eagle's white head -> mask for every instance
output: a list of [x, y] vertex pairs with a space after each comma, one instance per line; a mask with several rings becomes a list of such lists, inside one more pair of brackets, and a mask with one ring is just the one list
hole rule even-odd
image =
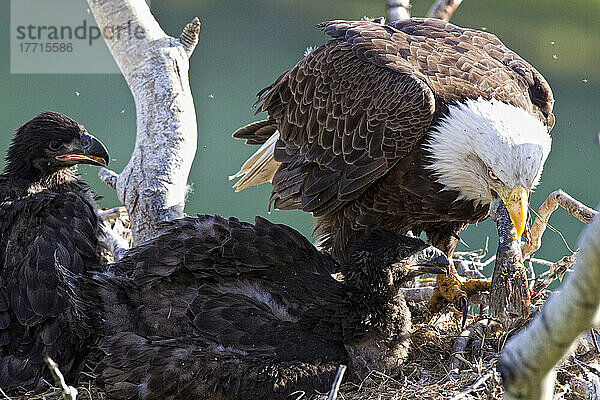
[[450, 106], [448, 115], [435, 127], [428, 145], [433, 160], [430, 168], [434, 170], [438, 180], [448, 189], [458, 191], [462, 199], [488, 204], [496, 194], [503, 200], [520, 237], [525, 227], [529, 195], [539, 182], [544, 164], [551, 147], [551, 138], [545, 125], [527, 111], [496, 100], [485, 100], [481, 98], [477, 100], [469, 100], [464, 103]]

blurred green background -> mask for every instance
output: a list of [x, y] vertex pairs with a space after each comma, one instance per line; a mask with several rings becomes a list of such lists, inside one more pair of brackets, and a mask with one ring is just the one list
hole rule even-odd
[[[308, 236], [311, 231], [311, 217], [301, 212], [275, 211], [267, 215], [268, 184], [235, 194], [226, 176], [235, 172], [255, 149], [231, 138], [231, 132], [254, 119], [252, 107], [256, 93], [299, 60], [307, 46], [322, 44], [327, 38], [314, 26], [322, 21], [332, 19], [355, 19], [385, 15], [385, 0], [299, 0], [152, 0], [152, 11], [164, 30], [172, 36], [178, 36], [183, 26], [197, 15], [203, 23], [200, 41], [191, 59], [190, 77], [199, 126], [198, 150], [189, 180], [193, 190], [188, 197], [186, 213], [214, 213], [251, 220], [257, 215], [268, 216], [271, 220], [292, 225]], [[597, 184], [600, 167], [600, 150], [596, 144], [596, 136], [600, 130], [600, 0], [465, 0], [452, 18], [453, 23], [495, 33], [507, 45], [535, 66], [550, 82], [556, 99], [555, 112], [557, 122], [553, 132], [553, 149], [547, 162], [541, 184], [530, 201], [535, 210], [551, 191], [561, 188], [593, 208], [600, 202], [600, 189]], [[88, 130], [103, 140], [111, 154], [111, 168], [119, 172], [127, 162], [134, 144], [135, 126], [135, 109], [132, 97], [122, 76], [115, 74], [11, 75], [9, 67], [9, 1], [1, 0], [0, 5], [0, 94], [0, 148], [4, 152], [15, 129], [41, 111], [50, 109], [66, 113], [86, 125]], [[494, 224], [488, 221], [467, 229], [461, 236], [471, 249], [483, 247], [490, 236], [490, 252], [495, 252], [497, 237]], [[560, 210], [551, 219], [551, 224], [561, 231], [572, 249], [583, 225]], [[554, 232], [546, 231], [538, 256], [554, 261], [569, 252], [563, 242]], [[101, 206], [110, 207], [118, 204], [115, 194], [97, 180], [97, 168], [84, 167], [80, 169], [84, 179], [102, 196]], [[423, 16], [434, 0], [413, 0], [412, 16]]]

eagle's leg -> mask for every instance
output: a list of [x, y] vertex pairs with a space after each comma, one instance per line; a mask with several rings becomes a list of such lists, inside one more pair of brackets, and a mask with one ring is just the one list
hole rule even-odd
[[430, 303], [430, 309], [435, 312], [439, 311], [443, 307], [448, 304], [452, 304], [454, 307], [462, 312], [462, 327], [464, 328], [466, 322], [468, 309], [468, 298], [472, 295], [489, 289], [491, 283], [491, 279], [469, 279], [459, 276], [453, 263], [452, 257], [456, 246], [458, 242], [458, 235], [464, 226], [459, 226], [453, 225], [444, 230], [437, 227], [433, 233], [427, 232], [431, 244], [444, 252], [450, 261], [450, 273], [447, 275], [437, 275], [436, 280], [436, 285]]

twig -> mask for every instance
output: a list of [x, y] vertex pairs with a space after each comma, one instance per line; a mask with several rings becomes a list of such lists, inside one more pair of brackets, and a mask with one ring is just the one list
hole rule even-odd
[[429, 10], [426, 16], [430, 18], [437, 18], [442, 20], [449, 21], [453, 14], [461, 3], [463, 0], [436, 0]]
[[[411, 288], [401, 288], [400, 290], [403, 294], [405, 301], [414, 302], [429, 302], [433, 296], [434, 288], [433, 286], [423, 286], [425, 287]], [[468, 299], [469, 304], [489, 305], [489, 295], [485, 292], [481, 292], [470, 295]]]
[[532, 292], [531, 299], [532, 303], [538, 300], [544, 291], [554, 280], [562, 278], [568, 269], [575, 261], [577, 252], [572, 255], [564, 257], [560, 260], [552, 264], [547, 274], [544, 275], [542, 280], [534, 285], [531, 291]]
[[597, 385], [598, 378], [596, 377], [591, 380], [587, 379], [583, 379], [579, 377], [574, 377], [570, 380], [569, 384], [573, 392], [585, 400], [597, 400], [599, 395], [597, 388], [598, 384]]
[[460, 370], [463, 364], [466, 360], [464, 356], [468, 345], [473, 339], [477, 335], [479, 338], [484, 339], [488, 331], [494, 332], [501, 330], [501, 325], [496, 320], [485, 318], [473, 324], [461, 332], [460, 336], [457, 338], [452, 350], [452, 353], [450, 363], [450, 376], [458, 376]]
[[1, 387], [0, 388], [0, 393], [2, 394], [3, 398], [7, 400], [11, 400], [9, 396], [8, 398], [8, 395], [3, 391]]
[[493, 371], [490, 371], [479, 378], [470, 386], [466, 389], [457, 395], [451, 398], [450, 400], [459, 400], [467, 396], [472, 392], [475, 391], [483, 384], [489, 379], [492, 377]]
[[[478, 263], [462, 259], [454, 259], [454, 264], [459, 275], [467, 278], [474, 279], [484, 279], [485, 277], [480, 271], [471, 268], [470, 265], [476, 266], [476, 267], [484, 263]], [[495, 259], [495, 256], [491, 258]]]
[[78, 393], [77, 389], [71, 386], [67, 385], [62, 374], [57, 365], [50, 357], [46, 357], [45, 361], [53, 377], [55, 383], [62, 392], [62, 397], [66, 400], [76, 400], [77, 395]]
[[551, 261], [546, 260], [532, 257], [533, 258], [529, 258], [529, 260], [530, 262], [549, 267], [552, 267], [555, 263]]
[[105, 221], [119, 218], [119, 217], [127, 215], [127, 212], [125, 208], [125, 207], [120, 206], [122, 207], [115, 207], [110, 209], [102, 210], [98, 210], [98, 216], [99, 216], [101, 220]]
[[410, 8], [411, 10], [410, 0], [387, 0], [387, 11], [388, 21], [391, 22], [398, 20], [401, 20], [410, 18]]
[[403, 294], [406, 301], [415, 302], [429, 302], [433, 294], [434, 288], [433, 286], [425, 286], [427, 287], [411, 288], [402, 288], [400, 289]]
[[117, 183], [119, 176], [120, 175], [113, 171], [106, 168], [100, 168], [99, 173], [98, 171], [98, 176], [101, 181], [114, 190], [117, 190]]
[[328, 397], [328, 400], [334, 400], [338, 397], [337, 396], [344, 374], [346, 370], [346, 365], [339, 365], [330, 393]]
[[598, 212], [586, 206], [563, 191], [559, 189], [550, 194], [538, 210], [536, 218], [531, 228], [530, 242], [523, 244], [522, 249], [523, 258], [525, 259], [534, 252], [541, 246], [541, 238], [547, 226], [551, 214], [560, 206], [566, 210], [571, 215], [588, 225], [592, 219]]

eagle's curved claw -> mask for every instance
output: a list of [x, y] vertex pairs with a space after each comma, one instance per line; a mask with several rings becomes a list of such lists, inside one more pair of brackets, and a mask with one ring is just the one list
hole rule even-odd
[[461, 302], [462, 318], [461, 325], [461, 329], [464, 329], [465, 327], [468, 315], [468, 301], [466, 295], [465, 297], [461, 297], [460, 302]]

